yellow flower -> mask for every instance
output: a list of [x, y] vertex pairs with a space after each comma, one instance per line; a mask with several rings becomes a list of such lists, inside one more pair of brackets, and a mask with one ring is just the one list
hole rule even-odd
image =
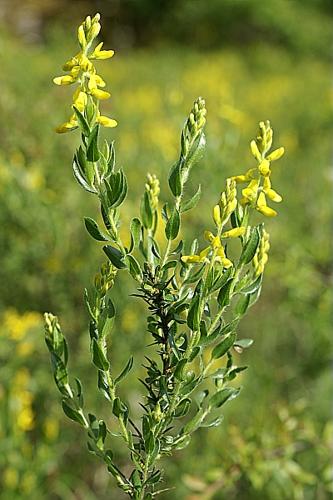
[[104, 100], [109, 98], [111, 94], [109, 92], [101, 90], [97, 88], [95, 88], [91, 90], [91, 94], [95, 97], [100, 100]]
[[230, 230], [223, 233], [222, 232], [221, 238], [235, 238], [244, 235], [246, 228], [244, 227], [237, 227], [239, 228], [234, 228]]
[[215, 236], [209, 231], [205, 231], [204, 234], [205, 239], [210, 242], [210, 244], [213, 249], [220, 248], [221, 246], [221, 241], [219, 236]]
[[[69, 85], [77, 82], [78, 86], [73, 97], [73, 104], [86, 118], [91, 129], [95, 121], [106, 127], [115, 127], [118, 123], [113, 119], [100, 115], [99, 108], [99, 100], [104, 100], [109, 98], [111, 94], [104, 90], [100, 90], [107, 85], [100, 75], [98, 75], [92, 61], [94, 59], [108, 59], [114, 55], [114, 51], [110, 50], [102, 50], [103, 43], [99, 43], [96, 47], [92, 47], [92, 43], [99, 33], [101, 28], [99, 21], [101, 16], [97, 14], [92, 18], [88, 15], [85, 20], [78, 28], [78, 39], [81, 47], [81, 51], [68, 60], [63, 66], [64, 71], [68, 71], [69, 74], [56, 77], [53, 80], [56, 85]], [[79, 124], [74, 116], [67, 121], [56, 128], [56, 132], [61, 133], [65, 133], [73, 130], [77, 128]], [[88, 101], [88, 95], [92, 96], [91, 102], [95, 112], [90, 114], [93, 118], [87, 117], [85, 111]]]
[[96, 122], [97, 122], [106, 127], [108, 127], [113, 128], [117, 126], [117, 121], [108, 117], [101, 115], [96, 118]]
[[69, 120], [69, 121], [62, 124], [55, 129], [56, 132], [59, 133], [65, 133], [69, 131], [71, 131], [77, 128], [78, 126], [77, 120], [75, 115], [72, 115]]
[[284, 147], [281, 147], [275, 150], [267, 156], [267, 160], [272, 161], [278, 160], [278, 159], [282, 157], [285, 151]]
[[217, 252], [216, 261], [220, 263], [221, 263], [224, 268], [229, 268], [233, 266], [233, 265], [232, 261], [228, 259], [225, 255], [225, 252], [223, 246], [221, 246], [218, 250]]
[[276, 191], [271, 188], [271, 182], [269, 177], [266, 177], [264, 180], [263, 186], [263, 190], [266, 195], [273, 201], [277, 203], [281, 202], [282, 201], [282, 197]]
[[259, 195], [257, 202], [256, 208], [259, 212], [268, 217], [273, 217], [277, 215], [277, 212], [271, 208], [267, 206], [266, 198], [264, 192], [261, 192]]
[[242, 190], [242, 194], [245, 199], [247, 203], [252, 203], [256, 201], [258, 193], [259, 183], [259, 179], [255, 179], [251, 180], [247, 187]]
[[250, 144], [250, 148], [253, 155], [257, 160], [259, 162], [260, 162], [262, 158], [256, 142], [255, 140], [252, 140]]
[[208, 247], [201, 251], [199, 255], [182, 256], [181, 259], [184, 263], [188, 264], [201, 263], [206, 261], [207, 263], [208, 261], [207, 256], [211, 249], [211, 247]]
[[73, 103], [76, 108], [77, 108], [82, 114], [87, 104], [87, 95], [86, 93], [81, 91], [80, 88], [78, 88], [73, 97]]
[[101, 44], [98, 44], [91, 55], [91, 58], [94, 59], [100, 59], [98, 60], [107, 59], [113, 57], [114, 53], [114, 51], [112, 50], [101, 50], [102, 46], [103, 46], [103, 42], [99, 43]]
[[215, 223], [218, 227], [220, 226], [222, 221], [221, 218], [221, 210], [219, 205], [215, 205], [213, 209], [213, 219]]
[[270, 163], [267, 159], [263, 159], [258, 166], [258, 169], [261, 175], [266, 176], [270, 175], [271, 173], [270, 167]]
[[73, 76], [69, 75], [65, 75], [63, 76], [55, 77], [53, 80], [53, 82], [57, 85], [69, 85], [75, 82], [76, 80]]

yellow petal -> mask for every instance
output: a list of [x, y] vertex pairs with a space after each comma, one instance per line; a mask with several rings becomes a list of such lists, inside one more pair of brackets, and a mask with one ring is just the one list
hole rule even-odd
[[78, 110], [82, 113], [84, 110], [87, 104], [87, 94], [84, 92], [80, 91], [77, 96], [75, 100], [74, 99], [74, 104]]
[[69, 75], [65, 75], [63, 76], [55, 77], [53, 80], [53, 82], [57, 85], [69, 85], [75, 82], [75, 78], [73, 76]]
[[216, 225], [219, 226], [221, 223], [221, 210], [219, 205], [215, 205], [213, 209], [213, 219]]
[[259, 195], [257, 202], [257, 205], [260, 206], [266, 206], [267, 204], [265, 195], [262, 191]]
[[260, 162], [262, 158], [256, 142], [255, 140], [252, 140], [250, 144], [250, 148], [253, 155], [257, 160], [258, 161]]
[[237, 183], [244, 183], [248, 181], [248, 179], [246, 175], [245, 174], [241, 174], [243, 175], [233, 176], [232, 179]]
[[207, 247], [201, 251], [199, 255], [199, 261], [202, 262], [206, 260], [207, 256], [209, 253], [211, 249], [209, 248], [211, 247]]
[[111, 94], [109, 92], [105, 91], [95, 88], [91, 90], [91, 94], [98, 99], [103, 100], [107, 99], [109, 98]]
[[85, 48], [87, 43], [85, 34], [83, 25], [81, 24], [78, 29], [78, 39], [80, 44], [82, 48]]
[[233, 266], [233, 265], [232, 261], [227, 258], [223, 258], [221, 261], [222, 264], [224, 268], [229, 268]]
[[60, 134], [63, 133], [69, 132], [75, 129], [78, 125], [72, 122], [65, 122], [56, 128], [55, 131]]
[[108, 127], [113, 128], [117, 126], [117, 121], [108, 117], [101, 115], [96, 119], [97, 122], [106, 127]]
[[193, 255], [191, 256], [182, 256], [181, 259], [184, 263], [190, 263], [188, 264], [195, 263], [199, 263], [200, 261], [200, 259], [198, 255]]
[[270, 174], [270, 162], [266, 159], [265, 159], [259, 164], [258, 168], [261, 175], [266, 176]]
[[285, 151], [284, 147], [281, 147], [275, 150], [267, 156], [267, 158], [269, 161], [273, 161], [277, 160], [283, 156]]
[[101, 60], [107, 59], [113, 57], [114, 53], [114, 51], [112, 50], [104, 50], [96, 52], [95, 57], [96, 59]]
[[238, 227], [225, 232], [221, 235], [221, 238], [235, 238], [244, 235], [246, 228], [244, 227]]
[[95, 81], [97, 85], [97, 86], [101, 87], [105, 87], [106, 85], [105, 81], [98, 75], [96, 73], [95, 77]]
[[214, 235], [211, 233], [213, 232], [207, 231], [204, 232], [204, 237], [207, 241], [212, 242], [214, 238]]
[[269, 207], [267, 206], [263, 206], [261, 205], [256, 207], [259, 212], [268, 217], [275, 217], [277, 214], [277, 212]]
[[265, 191], [268, 197], [273, 201], [277, 203], [281, 202], [282, 201], [282, 197], [276, 191], [272, 189], [267, 189], [269, 190]]

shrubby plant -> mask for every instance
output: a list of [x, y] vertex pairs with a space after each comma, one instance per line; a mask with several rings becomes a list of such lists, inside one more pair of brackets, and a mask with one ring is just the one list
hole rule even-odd
[[[257, 165], [240, 175], [227, 179], [225, 188], [212, 209], [212, 227], [204, 233], [206, 244], [203, 249], [196, 239], [189, 245], [182, 237], [182, 223], [185, 212], [195, 208], [200, 198], [201, 187], [193, 194], [188, 194], [186, 187], [193, 166], [200, 160], [205, 148], [206, 106], [202, 97], [196, 100], [181, 132], [180, 156], [170, 170], [168, 181], [172, 198], [160, 208], [160, 184], [156, 176], [148, 174], [141, 202], [140, 214], [132, 219], [128, 232], [130, 244], [126, 244], [120, 236], [121, 207], [126, 197], [128, 188], [125, 172], [117, 167], [114, 144], [100, 139], [100, 127], [116, 127], [117, 121], [100, 113], [99, 102], [110, 97], [104, 81], [95, 68], [94, 61], [113, 57], [113, 51], [103, 49], [103, 43], [94, 46], [101, 27], [98, 13], [92, 18], [88, 16], [78, 29], [79, 53], [62, 66], [66, 74], [53, 79], [57, 85], [76, 85], [70, 119], [56, 129], [59, 134], [79, 129], [82, 143], [74, 154], [73, 172], [80, 186], [99, 200], [103, 229], [93, 218], [85, 217], [86, 230], [96, 240], [104, 243], [103, 249], [107, 259], [96, 276], [92, 287], [85, 291], [85, 301], [90, 319], [89, 328], [92, 362], [97, 371], [97, 385], [110, 407], [110, 413], [118, 423], [117, 433], [111, 420], [107, 422], [86, 410], [80, 380], [71, 381], [67, 370], [68, 354], [67, 345], [57, 318], [49, 313], [45, 314], [45, 338], [51, 357], [54, 379], [62, 397], [62, 407], [68, 417], [82, 426], [88, 436], [88, 449], [103, 461], [121, 489], [133, 499], [155, 498], [161, 491], [162, 472], [158, 467], [159, 459], [189, 445], [192, 434], [200, 427], [218, 426], [222, 422], [221, 407], [239, 395], [236, 376], [247, 367], [234, 364], [234, 351], [240, 352], [252, 344], [252, 339], [237, 339], [238, 324], [249, 308], [258, 300], [269, 249], [269, 236], [262, 222], [252, 223], [254, 215], [273, 217], [278, 213], [267, 204], [267, 199], [278, 203], [283, 199], [271, 186], [271, 164], [284, 154], [283, 147], [272, 151], [273, 132], [269, 122], [260, 122], [258, 137], [251, 142], [251, 152]], [[144, 360], [145, 377], [141, 381], [145, 392], [141, 404], [143, 415], [139, 418], [119, 394], [118, 389], [133, 366], [132, 356], [119, 374], [113, 373], [108, 342], [116, 312], [112, 297], [112, 286], [123, 272], [129, 272], [136, 285], [135, 296], [147, 304], [147, 328], [156, 354]], [[112, 438], [122, 439], [133, 467], [128, 475], [117, 465], [112, 450]], [[158, 241], [155, 233], [160, 225], [164, 226], [165, 242]]]

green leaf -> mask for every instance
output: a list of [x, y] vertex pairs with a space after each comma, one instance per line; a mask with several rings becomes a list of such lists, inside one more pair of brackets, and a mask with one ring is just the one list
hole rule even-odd
[[207, 410], [203, 408], [199, 409], [196, 415], [188, 422], [186, 424], [183, 429], [183, 434], [189, 434], [193, 432], [199, 427], [205, 418], [207, 414]]
[[174, 375], [177, 380], [182, 381], [184, 378], [184, 369], [188, 361], [186, 358], [182, 358], [177, 365], [175, 370]]
[[144, 227], [148, 229], [151, 229], [153, 224], [153, 213], [150, 202], [150, 198], [148, 193], [146, 190], [142, 198], [140, 209], [141, 217]]
[[197, 282], [203, 275], [206, 268], [205, 264], [204, 263], [201, 267], [195, 266], [193, 268], [190, 272], [188, 276], [184, 281], [184, 284], [189, 284]]
[[247, 286], [241, 289], [241, 293], [248, 294], [252, 294], [256, 292], [261, 286], [262, 282], [262, 274], [258, 276], [257, 279]]
[[217, 299], [218, 302], [221, 307], [224, 307], [230, 303], [230, 295], [231, 287], [233, 282], [233, 278], [230, 278], [223, 286], [220, 290]]
[[197, 205], [200, 199], [201, 195], [201, 185], [199, 185], [197, 192], [188, 200], [186, 202], [182, 202], [180, 209], [181, 214], [182, 213], [192, 209]]
[[232, 331], [227, 337], [223, 339], [221, 343], [215, 346], [212, 352], [211, 357], [213, 359], [217, 359], [223, 356], [233, 345], [235, 341], [236, 337], [236, 333]]
[[88, 232], [95, 240], [100, 241], [108, 241], [108, 237], [102, 233], [102, 232], [99, 228], [97, 223], [92, 218], [86, 217], [85, 216], [84, 220], [86, 228]]
[[85, 425], [85, 423], [84, 419], [80, 413], [76, 410], [70, 407], [65, 400], [62, 400], [62, 406], [63, 410], [67, 417], [83, 426]]
[[92, 341], [92, 348], [93, 362], [96, 367], [103, 371], [107, 371], [109, 368], [109, 363], [102, 350], [102, 349], [95, 338], [93, 338]]
[[181, 179], [180, 172], [180, 166], [179, 161], [172, 166], [170, 171], [168, 180], [170, 188], [172, 193], [175, 197], [180, 196], [182, 189]]
[[174, 240], [177, 236], [179, 231], [180, 225], [180, 216], [178, 211], [176, 207], [173, 207], [171, 214], [167, 222], [165, 230], [165, 233], [168, 240]]
[[105, 253], [111, 262], [116, 268], [121, 269], [125, 269], [126, 265], [123, 260], [123, 254], [117, 249], [109, 245], [107, 245], [103, 247], [103, 249]]
[[184, 165], [184, 169], [188, 170], [197, 162], [201, 159], [204, 153], [206, 142], [205, 136], [203, 132], [201, 132], [201, 133], [198, 137], [194, 142], [185, 160]]
[[209, 402], [209, 405], [214, 408], [218, 408], [222, 406], [226, 401], [233, 399], [237, 397], [240, 391], [240, 389], [228, 388], [226, 388], [219, 391], [213, 395]]
[[87, 137], [89, 137], [90, 133], [90, 128], [83, 114], [74, 106], [73, 105], [73, 109], [77, 119], [78, 123], [83, 134]]
[[130, 230], [133, 243], [133, 248], [139, 247], [138, 246], [141, 240], [142, 232], [142, 226], [140, 220], [137, 218], [133, 218], [130, 225]]
[[257, 227], [254, 227], [251, 232], [250, 236], [243, 249], [240, 259], [240, 263], [243, 264], [248, 264], [253, 258], [257, 250], [260, 240], [259, 232]]
[[200, 322], [200, 299], [199, 294], [192, 299], [188, 313], [187, 318], [187, 323], [188, 327], [194, 331], [195, 331], [199, 330]]
[[125, 258], [128, 265], [128, 268], [131, 275], [135, 280], [140, 281], [142, 274], [140, 266], [137, 260], [131, 255], [127, 255], [126, 258]]
[[220, 417], [217, 417], [211, 421], [205, 422], [207, 421], [202, 422], [200, 426], [200, 427], [205, 428], [217, 427], [218, 426], [223, 422], [223, 416], [218, 416]]
[[119, 207], [126, 197], [128, 188], [127, 184], [127, 180], [124, 172], [120, 169], [118, 172], [110, 174], [108, 180], [104, 179], [103, 186], [105, 191], [104, 196], [106, 195], [107, 204], [109, 209]]
[[74, 176], [77, 181], [82, 188], [91, 193], [96, 194], [97, 192], [94, 187], [93, 187], [88, 183], [84, 174], [82, 170], [79, 165], [76, 155], [75, 154], [72, 166]]
[[179, 418], [185, 416], [188, 412], [190, 408], [191, 404], [191, 399], [187, 398], [185, 398], [180, 402], [175, 411], [174, 417]]
[[246, 295], [242, 295], [238, 301], [236, 305], [235, 310], [236, 314], [240, 316], [244, 315], [247, 310], [249, 306], [250, 300], [250, 295], [248, 294]]
[[230, 277], [233, 272], [233, 268], [231, 267], [227, 269], [226, 268], [223, 273], [218, 275], [215, 279], [212, 286], [211, 291], [212, 292], [213, 292], [223, 287]]
[[87, 159], [88, 161], [95, 162], [99, 160], [100, 156], [99, 148], [98, 147], [98, 142], [99, 126], [100, 125], [96, 124], [89, 135], [87, 147], [87, 153], [86, 151]]
[[126, 365], [122, 371], [114, 381], [114, 383], [115, 385], [125, 378], [132, 368], [133, 364], [133, 357], [131, 356], [128, 361]]

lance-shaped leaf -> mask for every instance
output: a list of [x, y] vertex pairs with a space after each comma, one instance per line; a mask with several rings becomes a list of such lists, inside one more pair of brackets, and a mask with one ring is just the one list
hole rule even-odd
[[115, 385], [122, 381], [125, 378], [132, 368], [133, 364], [133, 356], [131, 356], [128, 361], [121, 373], [118, 376], [114, 381], [114, 383]]
[[99, 160], [100, 156], [98, 145], [99, 126], [97, 123], [92, 130], [90, 134], [88, 139], [87, 150], [86, 152], [88, 161], [95, 162]]
[[213, 350], [211, 355], [212, 359], [217, 359], [223, 356], [233, 345], [235, 341], [236, 337], [236, 332], [231, 332], [227, 337], [223, 339], [221, 343], [215, 346]]
[[92, 352], [93, 362], [96, 367], [103, 371], [107, 371], [109, 368], [109, 363], [101, 347], [96, 339], [94, 339], [96, 338], [92, 339]]
[[218, 302], [221, 307], [224, 307], [229, 304], [230, 300], [230, 293], [233, 282], [233, 279], [231, 278], [223, 285], [219, 292], [217, 299]]
[[252, 261], [253, 258], [257, 250], [260, 240], [259, 232], [257, 227], [253, 227], [250, 236], [243, 249], [240, 259], [240, 263], [243, 264], [247, 264]]
[[209, 402], [209, 405], [213, 408], [218, 408], [222, 406], [226, 401], [233, 399], [239, 395], [240, 389], [230, 388], [224, 388], [213, 395]]
[[135, 280], [140, 281], [142, 274], [140, 266], [137, 260], [131, 255], [127, 255], [126, 258], [125, 258], [128, 265], [128, 268], [130, 273]]
[[181, 203], [180, 212], [185, 212], [194, 208], [198, 203], [200, 199], [201, 193], [201, 185], [199, 185], [197, 192], [188, 200], [185, 202], [183, 202]]
[[123, 260], [124, 257], [122, 253], [117, 249], [109, 245], [107, 245], [103, 247], [103, 249], [105, 253], [110, 260], [113, 265], [118, 269], [123, 269], [127, 266], [126, 265]]
[[235, 310], [236, 314], [240, 316], [244, 315], [247, 310], [249, 306], [250, 300], [250, 294], [246, 294], [248, 295], [242, 295], [239, 299], [236, 305]]
[[150, 229], [152, 228], [153, 224], [153, 211], [151, 206], [150, 197], [147, 191], [145, 191], [142, 198], [141, 202], [140, 211], [142, 221], [145, 228]]
[[171, 191], [175, 197], [180, 196], [182, 191], [182, 187], [180, 171], [180, 163], [178, 160], [171, 168], [168, 180]]
[[138, 247], [142, 237], [142, 226], [140, 220], [136, 217], [134, 218], [133, 218], [130, 225], [131, 241], [131, 246], [130, 251], [134, 250], [132, 249]]
[[87, 217], [84, 218], [85, 226], [88, 232], [95, 240], [100, 241], [108, 241], [109, 239], [100, 229], [98, 225], [95, 221], [94, 219]]
[[73, 109], [78, 122], [80, 128], [83, 134], [87, 137], [91, 136], [90, 135], [90, 128], [87, 121], [84, 116], [78, 109], [77, 107], [73, 106]]
[[72, 408], [66, 401], [67, 400], [62, 400], [62, 406], [63, 410], [67, 417], [83, 426], [85, 426], [85, 422], [83, 417], [81, 413], [75, 409]]
[[168, 240], [173, 240], [177, 237], [180, 227], [180, 216], [178, 211], [176, 207], [173, 207], [169, 218], [166, 225], [165, 232], [166, 236]]
[[200, 299], [199, 295], [196, 295], [192, 300], [190, 306], [187, 317], [187, 323], [188, 327], [194, 331], [195, 331], [199, 330], [200, 322]]
[[78, 159], [76, 155], [75, 154], [72, 166], [74, 176], [77, 181], [82, 188], [91, 193], [96, 194], [97, 192], [94, 187], [93, 187], [89, 184], [81, 167]]

